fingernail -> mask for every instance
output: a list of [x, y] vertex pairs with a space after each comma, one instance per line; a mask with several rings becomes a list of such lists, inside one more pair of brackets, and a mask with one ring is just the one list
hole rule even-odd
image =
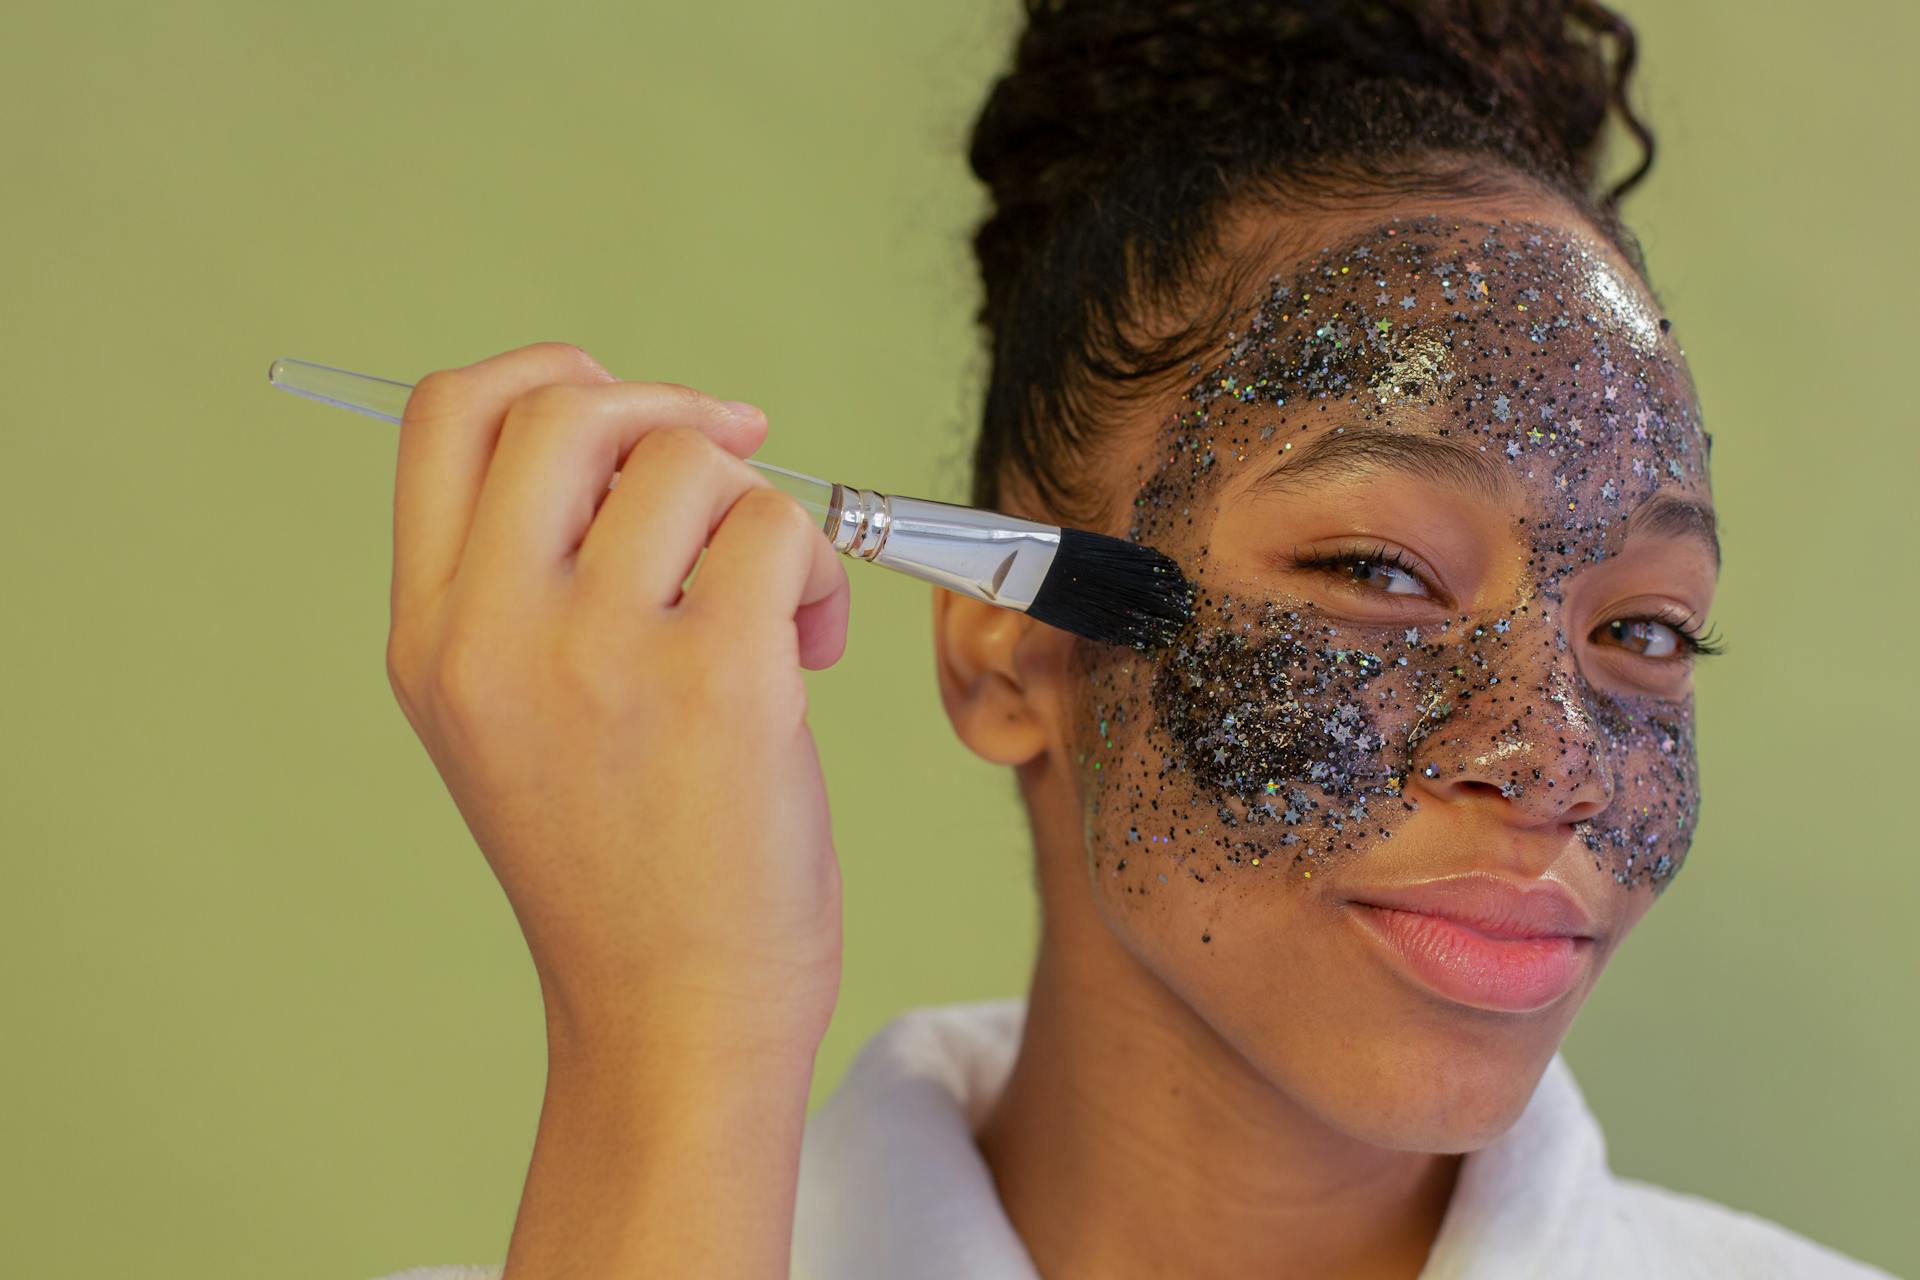
[[726, 409], [735, 416], [745, 418], [757, 417], [762, 415], [762, 411], [756, 406], [744, 401], [728, 400], [721, 402]]

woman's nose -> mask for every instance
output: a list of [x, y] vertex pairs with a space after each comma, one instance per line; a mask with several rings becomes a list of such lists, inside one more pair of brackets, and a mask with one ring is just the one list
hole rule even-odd
[[1409, 785], [1438, 799], [1457, 802], [1477, 797], [1506, 806], [1505, 820], [1519, 826], [1544, 827], [1576, 823], [1596, 816], [1610, 805], [1616, 787], [1609, 758], [1610, 736], [1591, 714], [1591, 691], [1579, 675], [1573, 652], [1559, 648], [1555, 625], [1543, 621], [1528, 629], [1515, 628], [1504, 654], [1488, 655], [1485, 666], [1465, 665], [1452, 712], [1417, 745]]

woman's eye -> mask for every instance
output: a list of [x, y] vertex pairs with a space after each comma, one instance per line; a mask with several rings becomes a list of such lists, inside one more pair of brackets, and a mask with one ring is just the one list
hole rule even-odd
[[1385, 547], [1304, 553], [1296, 549], [1292, 554], [1287, 567], [1323, 574], [1345, 587], [1364, 593], [1380, 593], [1430, 598], [1434, 595], [1422, 573], [1397, 550]]
[[1346, 575], [1353, 581], [1395, 594], [1426, 595], [1425, 588], [1418, 578], [1403, 568], [1376, 560], [1351, 559], [1346, 562], [1348, 567]]
[[1645, 618], [1617, 619], [1602, 626], [1596, 634], [1596, 641], [1605, 636], [1604, 643], [1616, 644], [1634, 653], [1651, 658], [1670, 658], [1679, 655], [1688, 647], [1677, 629], [1667, 623]]

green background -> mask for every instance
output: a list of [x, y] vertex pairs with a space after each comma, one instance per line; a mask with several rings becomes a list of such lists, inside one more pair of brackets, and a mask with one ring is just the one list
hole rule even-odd
[[[965, 128], [1007, 46], [1011, 0], [511, 6], [489, 3], [64, 5], [13, 7], [0, 57], [5, 146], [1, 525], [6, 551], [0, 849], [5, 857], [0, 1227], [11, 1275], [355, 1279], [417, 1264], [503, 1258], [542, 1094], [538, 991], [510, 910], [390, 694], [383, 669], [395, 428], [270, 392], [266, 364], [285, 353], [404, 379], [537, 339], [577, 341], [623, 377], [677, 380], [769, 409], [767, 459], [888, 489], [956, 499], [981, 376], [966, 233], [981, 199], [963, 164]], [[1916, 421], [1912, 403], [1915, 6], [1852, 0], [1797, 7], [1640, 0], [1644, 102], [1662, 138], [1653, 183], [1629, 207], [1703, 389], [1728, 553], [1717, 619], [1731, 650], [1699, 673], [1706, 807], [1693, 862], [1604, 980], [1567, 1046], [1621, 1170], [1756, 1212], [1896, 1271], [1919, 1272], [1915, 983], [1920, 892], [1913, 835]], [[936, 700], [923, 586], [856, 570], [854, 634], [843, 664], [813, 680], [846, 883], [846, 984], [815, 1078], [817, 1104], [865, 1038], [902, 1007], [1023, 991], [1035, 933], [1024, 830], [1010, 775], [973, 760], [953, 739]]]

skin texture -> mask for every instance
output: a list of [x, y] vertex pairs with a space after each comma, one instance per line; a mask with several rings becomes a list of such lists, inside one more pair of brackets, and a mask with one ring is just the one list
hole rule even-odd
[[[1539, 195], [1478, 204], [1429, 200], [1313, 217], [1250, 214], [1234, 224], [1242, 245], [1268, 244], [1267, 272], [1212, 354], [1171, 388], [1118, 414], [1108, 454], [1085, 464], [1115, 505], [1109, 526], [1172, 554], [1203, 593], [1195, 621], [1175, 647], [1151, 655], [1081, 642], [944, 593], [936, 606], [943, 695], [958, 732], [980, 755], [1016, 767], [1034, 829], [1044, 924], [1022, 1047], [1007, 1089], [977, 1137], [1011, 1216], [1045, 1275], [1416, 1275], [1442, 1219], [1459, 1160], [1512, 1126], [1610, 955], [1682, 864], [1700, 811], [1687, 632], [1705, 620], [1716, 579], [1705, 434], [1685, 360], [1643, 282], [1570, 206]], [[1447, 998], [1412, 979], [1358, 921], [1353, 895], [1469, 872], [1563, 887], [1593, 924], [1571, 991], [1537, 1009], [1497, 1012]]]

